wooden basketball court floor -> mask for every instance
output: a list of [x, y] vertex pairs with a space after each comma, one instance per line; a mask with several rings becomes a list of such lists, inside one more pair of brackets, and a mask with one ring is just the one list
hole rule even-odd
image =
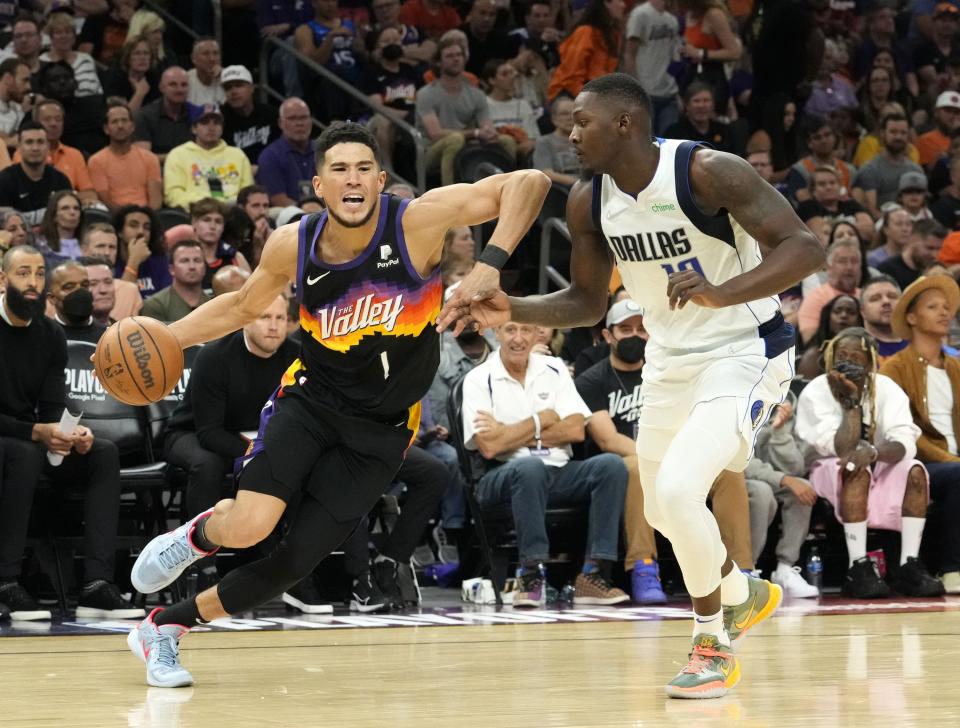
[[960, 599], [949, 598], [940, 604], [891, 604], [892, 614], [876, 604], [850, 615], [844, 607], [813, 613], [787, 609], [746, 638], [739, 651], [744, 679], [729, 695], [719, 700], [683, 701], [666, 699], [662, 686], [678, 671], [689, 646], [688, 620], [639, 618], [633, 620], [327, 630], [219, 631], [191, 634], [183, 642], [182, 660], [197, 680], [192, 688], [171, 690], [146, 687], [143, 665], [127, 651], [123, 634], [0, 638], [0, 726], [120, 726], [126, 728], [171, 728], [235, 726], [617, 726], [745, 726], [750, 728], [800, 726], [960, 726], [960, 688], [955, 681], [960, 665]]

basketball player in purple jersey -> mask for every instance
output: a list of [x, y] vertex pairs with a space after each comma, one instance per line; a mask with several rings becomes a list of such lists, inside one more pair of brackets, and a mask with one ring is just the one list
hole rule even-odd
[[434, 189], [412, 202], [383, 193], [386, 176], [379, 163], [377, 142], [364, 126], [338, 121], [318, 138], [315, 190], [328, 209], [276, 230], [269, 238], [258, 267], [239, 291], [218, 296], [170, 327], [184, 348], [227, 335], [254, 319], [294, 281], [300, 305], [302, 350], [263, 409], [257, 437], [237, 464], [238, 494], [150, 542], [136, 561], [130, 578], [139, 591], [152, 594], [171, 583], [192, 563], [222, 546], [244, 548], [266, 539], [294, 501], [281, 542], [267, 557], [230, 572], [218, 585], [166, 609], [156, 608], [128, 637], [129, 648], [147, 664], [147, 683], [161, 688], [191, 685], [192, 677], [178, 661], [178, 640], [194, 625], [252, 609], [276, 597], [306, 576], [353, 531], [393, 479], [418, 428], [421, 400], [433, 380], [439, 361], [439, 336], [435, 326], [441, 303], [440, 260], [446, 230], [499, 218], [491, 239], [493, 254], [483, 253], [477, 267], [503, 266], [502, 248], [512, 250], [536, 218], [551, 183], [541, 171], [527, 170], [492, 176], [471, 185], [460, 184]]

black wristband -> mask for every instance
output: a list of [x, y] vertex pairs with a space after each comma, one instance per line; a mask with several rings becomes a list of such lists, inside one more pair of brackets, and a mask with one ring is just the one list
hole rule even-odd
[[509, 259], [510, 253], [503, 249], [493, 244], [488, 244], [482, 251], [478, 259], [478, 261], [490, 266], [500, 271]]

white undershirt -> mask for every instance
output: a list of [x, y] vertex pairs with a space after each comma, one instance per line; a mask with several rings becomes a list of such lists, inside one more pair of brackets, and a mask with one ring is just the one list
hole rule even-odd
[[927, 365], [927, 400], [930, 420], [936, 430], [946, 437], [948, 450], [954, 455], [958, 454], [956, 435], [953, 428], [953, 417], [952, 412], [954, 401], [951, 383], [945, 370]]

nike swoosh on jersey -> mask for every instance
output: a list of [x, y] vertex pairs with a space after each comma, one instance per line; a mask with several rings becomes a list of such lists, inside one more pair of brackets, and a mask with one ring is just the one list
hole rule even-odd
[[307, 277], [307, 285], [313, 285], [332, 272], [333, 271], [327, 271], [327, 272], [316, 277]]

